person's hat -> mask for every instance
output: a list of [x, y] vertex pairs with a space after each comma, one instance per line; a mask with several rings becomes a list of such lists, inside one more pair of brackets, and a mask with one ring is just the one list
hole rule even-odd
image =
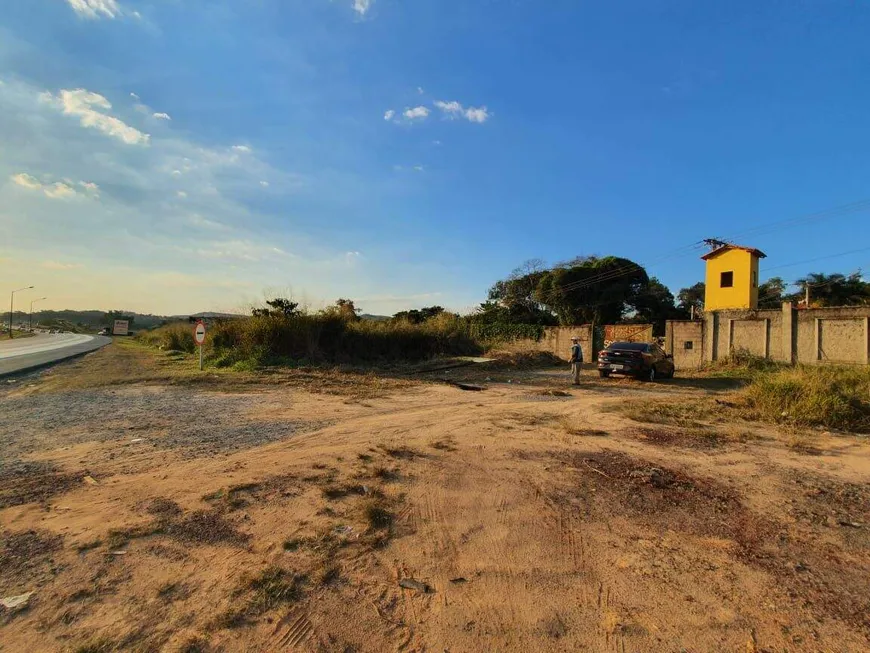
[[572, 336], [571, 339], [573, 341], [579, 341], [579, 337], [577, 336]]

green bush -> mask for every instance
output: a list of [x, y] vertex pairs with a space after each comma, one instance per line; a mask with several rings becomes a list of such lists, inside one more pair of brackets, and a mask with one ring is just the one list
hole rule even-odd
[[196, 349], [196, 345], [193, 338], [192, 326], [185, 322], [179, 322], [145, 332], [139, 332], [135, 338], [150, 345], [164, 350], [181, 351], [188, 353], [193, 353]]
[[216, 321], [209, 330], [209, 338], [214, 350], [213, 363], [222, 367], [236, 366], [240, 363], [261, 365], [293, 362], [366, 363], [394, 361], [418, 361], [442, 355], [473, 355], [481, 352], [482, 348], [469, 333], [467, 321], [450, 314], [441, 314], [421, 324], [413, 324], [403, 320], [391, 322], [355, 321], [334, 313], [310, 315], [258, 315], [253, 317]]
[[504, 322], [493, 322], [489, 323], [472, 323], [471, 332], [476, 338], [489, 342], [508, 342], [528, 339], [538, 341], [543, 337], [545, 327], [537, 324], [523, 324]]
[[867, 367], [797, 366], [754, 375], [752, 381], [744, 392], [749, 406], [763, 419], [806, 426], [815, 426], [859, 432], [870, 432], [870, 371]]

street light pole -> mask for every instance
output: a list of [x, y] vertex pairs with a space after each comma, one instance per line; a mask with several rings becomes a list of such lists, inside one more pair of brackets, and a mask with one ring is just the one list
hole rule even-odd
[[33, 304], [39, 301], [44, 301], [47, 297], [42, 298], [36, 299], [31, 301], [30, 304], [29, 327], [29, 331], [32, 332], [33, 328], [33, 324], [32, 320], [33, 314]]
[[14, 338], [13, 337], [12, 327], [13, 319], [14, 297], [14, 293], [26, 290], [33, 289], [34, 287], [33, 285], [28, 287], [22, 288], [12, 291], [11, 295], [10, 304], [9, 332], [10, 339]]

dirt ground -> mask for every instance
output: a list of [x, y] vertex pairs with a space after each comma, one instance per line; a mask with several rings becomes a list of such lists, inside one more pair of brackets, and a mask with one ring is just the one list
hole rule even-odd
[[[590, 371], [575, 389], [564, 372], [473, 368], [410, 377], [294, 372], [239, 377], [190, 374], [190, 361], [163, 360], [135, 348], [116, 346], [0, 388], [0, 598], [33, 591], [26, 606], [0, 610], [0, 651], [451, 651], [711, 652], [716, 651], [868, 651], [870, 645], [870, 451], [864, 439], [846, 434], [814, 433], [811, 443], [764, 425], [719, 423], [692, 428], [633, 422], [612, 408], [658, 398], [669, 402], [727, 400], [729, 385], [697, 378], [650, 384], [626, 380], [600, 380]], [[437, 380], [462, 378], [486, 389], [468, 390]]]

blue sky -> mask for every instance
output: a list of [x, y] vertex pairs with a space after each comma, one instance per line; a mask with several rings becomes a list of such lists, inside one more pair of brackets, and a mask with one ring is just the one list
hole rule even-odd
[[[570, 0], [29, 0], [4, 6], [0, 26], [0, 271], [5, 285], [35, 285], [47, 308], [123, 308], [164, 313], [235, 309], [269, 294], [290, 292], [315, 308], [340, 296], [352, 297], [367, 312], [384, 313], [435, 303], [462, 311], [482, 300], [489, 285], [528, 258], [558, 261], [587, 254], [624, 256], [645, 264], [675, 291], [704, 277], [698, 249], [677, 250], [704, 238], [737, 236], [755, 227], [870, 198], [870, 87], [870, 4], [851, 0], [702, 3], [691, 1], [578, 2]], [[870, 211], [862, 210], [758, 232], [739, 240], [768, 252], [763, 267], [790, 280], [810, 271], [849, 271], [870, 266]], [[800, 266], [779, 266], [866, 246], [865, 250]]]

